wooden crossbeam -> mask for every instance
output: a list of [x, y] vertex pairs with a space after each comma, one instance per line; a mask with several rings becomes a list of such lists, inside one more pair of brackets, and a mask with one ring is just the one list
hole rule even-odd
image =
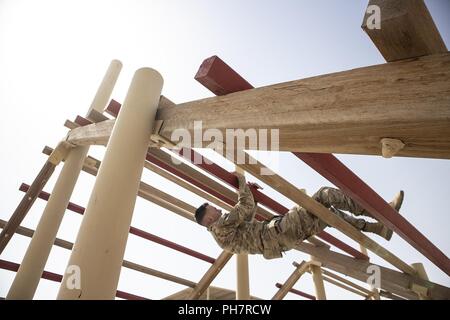
[[[196, 283], [173, 275], [138, 264], [130, 261], [124, 260], [123, 263], [123, 267], [127, 268], [153, 276], [176, 283], [190, 287], [195, 287]], [[54, 244], [59, 247], [72, 251], [73, 243], [62, 239], [56, 238]], [[27, 237], [32, 238], [34, 233], [34, 230], [25, 227], [19, 226], [16, 231], [16, 233]], [[6, 221], [0, 219], [0, 228], [4, 228]]]
[[305, 242], [297, 244], [297, 249], [308, 254], [315, 256], [322, 263], [322, 267], [332, 270], [351, 277], [365, 283], [372, 274], [368, 271], [370, 266], [379, 270], [381, 282], [379, 288], [407, 299], [418, 299], [418, 295], [411, 290], [412, 283], [415, 283], [421, 286], [428, 288], [431, 299], [443, 300], [450, 299], [450, 288], [422, 279], [417, 276], [410, 275], [375, 264], [368, 261], [353, 259], [349, 257], [327, 249], [322, 247], [317, 247]]
[[355, 289], [350, 286], [344, 284], [329, 277], [325, 276], [323, 276], [323, 280], [348, 291], [363, 297], [366, 299], [368, 298], [368, 295], [365, 294], [360, 291]]
[[371, 295], [374, 293], [369, 290], [350, 281], [334, 273], [324, 269], [322, 269], [322, 272], [324, 275], [339, 281], [360, 291], [366, 295]]
[[282, 300], [297, 282], [300, 278], [309, 268], [310, 264], [306, 261], [302, 261], [300, 264], [296, 264], [296, 268], [284, 283], [281, 287], [275, 294], [272, 298], [272, 300]]
[[[437, 158], [450, 159], [450, 53], [443, 53], [414, 59], [367, 67], [264, 87], [231, 94], [188, 102], [173, 106], [167, 106], [158, 110], [156, 119], [163, 121], [159, 134], [169, 140], [175, 130], [186, 129], [194, 138], [194, 121], [201, 120], [203, 130], [218, 129], [225, 138], [227, 129], [255, 129], [262, 128], [279, 130], [279, 151], [287, 151], [381, 155], [380, 139], [387, 137], [395, 138], [405, 142], [405, 147], [399, 151], [398, 156]], [[115, 120], [108, 120], [97, 124], [73, 129], [66, 138], [73, 143], [78, 142], [106, 144]], [[210, 141], [204, 141], [204, 148], [209, 145]], [[246, 148], [253, 148], [247, 144]]]
[[[423, 0], [370, 0], [364, 17], [362, 25], [363, 30], [366, 32], [385, 59], [389, 62], [422, 56], [447, 52], [447, 49], [437, 28]], [[373, 20], [369, 18], [375, 13], [371, 8], [376, 5], [380, 10], [380, 29], [371, 27]]]
[[[324, 280], [337, 286], [341, 288], [361, 296], [365, 298], [367, 298], [373, 294], [373, 293], [364, 288], [353, 283], [337, 275], [323, 269], [322, 268], [323, 277], [322, 275], [323, 279]], [[308, 272], [311, 273], [310, 269]]]

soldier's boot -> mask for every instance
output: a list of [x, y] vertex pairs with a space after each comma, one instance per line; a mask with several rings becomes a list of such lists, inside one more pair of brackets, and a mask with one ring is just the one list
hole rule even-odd
[[[363, 231], [370, 232], [377, 234], [389, 241], [392, 237], [393, 233], [393, 231], [383, 224], [381, 222], [373, 223], [366, 222], [365, 227], [364, 225]], [[404, 196], [404, 192], [402, 189], [394, 198], [389, 204], [392, 208], [394, 208], [398, 213], [400, 209], [403, 202]]]
[[367, 221], [362, 229], [362, 231], [366, 232], [370, 232], [378, 235], [389, 241], [392, 237], [393, 233], [393, 231], [380, 222], [372, 223]]
[[[389, 201], [389, 205], [393, 208], [394, 208], [398, 213], [402, 205], [404, 197], [404, 191], [402, 190], [401, 189], [390, 203]], [[378, 221], [380, 221], [378, 219], [365, 210], [364, 210], [359, 214], [370, 217]]]
[[388, 204], [392, 207], [393, 207], [398, 213], [402, 205], [404, 197], [404, 191], [402, 190], [400, 190], [396, 195], [392, 201]]

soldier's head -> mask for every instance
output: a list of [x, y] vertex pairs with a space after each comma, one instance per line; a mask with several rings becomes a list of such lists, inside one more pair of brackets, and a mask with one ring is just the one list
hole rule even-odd
[[203, 226], [208, 227], [218, 220], [222, 214], [222, 211], [212, 206], [208, 203], [205, 203], [198, 207], [195, 213], [195, 218], [197, 222], [198, 223]]

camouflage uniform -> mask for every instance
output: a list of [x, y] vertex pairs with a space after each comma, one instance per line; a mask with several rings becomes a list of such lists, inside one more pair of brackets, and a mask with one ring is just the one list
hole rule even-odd
[[[251, 192], [243, 176], [239, 176], [239, 195], [238, 202], [230, 212], [221, 216], [215, 223], [208, 227], [216, 241], [222, 249], [234, 253], [262, 254], [266, 259], [281, 258], [283, 252], [294, 248], [298, 243], [323, 230], [327, 225], [321, 220], [301, 207], [296, 206], [283, 216], [278, 216], [269, 221], [252, 221], [256, 212], [256, 205]], [[313, 198], [357, 228], [362, 230], [365, 224], [365, 220], [355, 218], [339, 210], [351, 211], [354, 215], [369, 215], [363, 209], [337, 189], [324, 187], [314, 194]]]

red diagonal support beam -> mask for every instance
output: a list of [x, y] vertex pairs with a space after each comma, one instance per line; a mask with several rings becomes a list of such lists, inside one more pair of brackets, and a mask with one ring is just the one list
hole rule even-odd
[[[308, 299], [312, 300], [316, 300], [316, 297], [314, 296], [299, 290], [292, 288], [288, 291], [290, 292]], [[279, 283], [276, 283], [276, 287], [281, 289], [281, 288], [283, 285]]]
[[[211, 263], [211, 264], [215, 262], [215, 259], [196, 251], [168, 240], [147, 232], [137, 228], [130, 226], [130, 233], [140, 237], [159, 244], [180, 252], [204, 261]], [[80, 214], [84, 214], [85, 208], [71, 202], [70, 201], [67, 209]], [[38, 197], [44, 200], [48, 201], [50, 194], [44, 191], [41, 191]], [[20, 191], [25, 192], [29, 189], [29, 185], [22, 183], [19, 189]]]
[[[8, 270], [13, 272], [17, 272], [20, 266], [20, 264], [0, 259], [0, 269]], [[116, 293], [116, 297], [129, 300], [150, 300], [148, 299], [140, 296], [117, 290]], [[61, 282], [63, 277], [62, 276], [62, 275], [47, 271], [43, 271], [41, 278], [52, 281], [57, 282]]]
[[373, 215], [377, 219], [393, 230], [406, 241], [426, 257], [448, 275], [450, 275], [450, 261], [447, 256], [419, 231], [406, 219], [394, 209], [370, 187], [332, 154], [302, 153], [293, 153], [299, 158], [339, 188]]
[[[196, 165], [235, 188], [239, 188], [237, 179], [234, 175], [198, 153], [191, 149], [183, 148], [179, 151], [179, 155], [184, 157], [192, 163]], [[187, 181], [231, 205], [236, 203], [208, 187], [187, 176], [180, 171], [160, 161], [148, 153], [146, 159], [151, 162]], [[322, 230], [317, 236], [329, 243], [358, 259], [369, 260], [368, 256], [353, 248], [347, 244]], [[283, 215], [290, 210], [254, 188], [251, 188], [255, 200], [276, 212]], [[116, 116], [120, 110], [121, 104], [116, 101], [112, 100], [106, 109], [109, 114]], [[78, 115], [75, 122], [80, 125], [85, 125], [90, 124], [89, 120], [85, 119]], [[257, 216], [257, 220], [262, 220], [262, 217]]]
[[[447, 274], [450, 275], [450, 261], [445, 254], [432, 243], [410, 223], [397, 212], [372, 189], [355, 174], [335, 157], [331, 154], [307, 153], [294, 152], [293, 154], [310, 166], [371, 213], [378, 219], [396, 232], [405, 240]], [[194, 78], [213, 92], [220, 95], [236, 92], [235, 88], [242, 90], [252, 89], [254, 87], [235, 71], [219, 58], [214, 56], [205, 60]]]
[[[255, 88], [253, 86], [216, 55], [204, 60], [194, 78], [212, 92], [217, 95], [222, 95]], [[317, 235], [325, 241], [335, 246], [357, 258], [362, 259], [368, 259], [368, 257], [340, 240], [324, 231]], [[198, 165], [209, 172], [211, 170], [219, 174], [221, 179], [236, 188], [237, 183], [234, 176], [229, 176], [227, 171], [214, 164], [210, 165], [211, 162], [202, 162]], [[254, 195], [256, 200], [280, 214], [284, 214], [289, 210], [255, 189]], [[186, 151], [192, 160], [196, 155], [194, 150], [183, 149], [183, 156], [186, 157]]]

